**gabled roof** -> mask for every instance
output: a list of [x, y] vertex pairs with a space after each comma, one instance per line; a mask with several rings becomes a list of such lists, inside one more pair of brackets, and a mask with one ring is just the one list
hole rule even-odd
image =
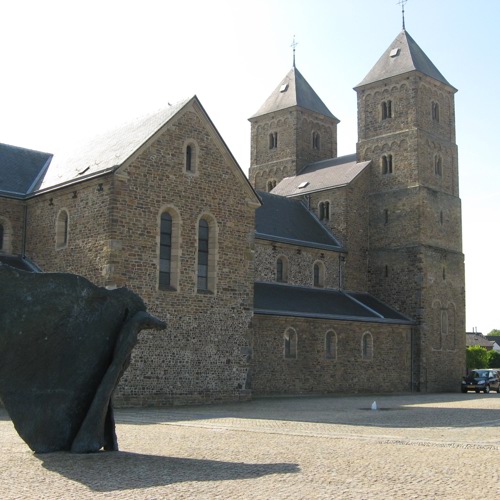
[[396, 38], [363, 80], [357, 87], [359, 87], [381, 80], [413, 71], [417, 71], [447, 85], [455, 90], [426, 55], [405, 29]]
[[4, 144], [0, 144], [0, 194], [15, 197], [23, 197], [31, 192], [34, 188], [38, 180], [47, 168], [52, 157], [51, 154], [8, 145]]
[[466, 347], [474, 346], [478, 346], [490, 349], [492, 348], [495, 342], [494, 340], [484, 336], [482, 334], [472, 333], [466, 333]]
[[342, 250], [341, 245], [333, 236], [305, 206], [299, 201], [263, 192], [259, 192], [263, 205], [256, 210], [256, 238], [314, 248], [338, 251]]
[[112, 171], [119, 167], [128, 159], [153, 135], [192, 99], [188, 99], [167, 108], [140, 118], [98, 136], [67, 154], [55, 155], [46, 174], [38, 189], [43, 190], [48, 188]]
[[319, 161], [305, 166], [298, 175], [291, 177], [285, 178], [272, 190], [272, 194], [289, 197], [303, 195], [309, 193], [333, 188], [337, 188], [348, 184], [353, 180], [369, 165], [369, 161], [358, 163], [356, 161], [356, 154]]
[[329, 110], [295, 66], [288, 73], [261, 107], [250, 119], [277, 111], [297, 106], [315, 112], [333, 119], [340, 122]]
[[367, 293], [354, 293], [331, 289], [310, 288], [283, 284], [256, 282], [254, 286], [254, 310], [256, 314], [342, 320], [390, 323], [397, 324], [413, 324], [412, 320], [386, 305]]

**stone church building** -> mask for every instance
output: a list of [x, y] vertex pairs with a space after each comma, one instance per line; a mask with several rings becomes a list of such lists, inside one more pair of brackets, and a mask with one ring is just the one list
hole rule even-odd
[[358, 97], [358, 140], [354, 154], [337, 157], [337, 119], [294, 66], [251, 119], [251, 167], [247, 179], [196, 96], [99, 137], [66, 157], [0, 144], [0, 262], [34, 272], [75, 272], [104, 287], [130, 287], [143, 298], [151, 312], [168, 322], [167, 332], [142, 332], [129, 367], [118, 388], [115, 402], [126, 405], [162, 405], [243, 400], [253, 395], [357, 392], [456, 391], [465, 365], [465, 299], [457, 147], [455, 143], [454, 89], [404, 29], [355, 89]]

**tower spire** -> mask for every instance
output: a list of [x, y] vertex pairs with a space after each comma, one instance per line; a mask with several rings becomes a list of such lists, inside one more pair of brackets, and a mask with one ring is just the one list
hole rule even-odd
[[405, 30], [405, 4], [406, 4], [408, 0], [400, 0], [396, 3], [399, 5], [401, 5], [402, 11], [402, 28], [404, 32]]
[[295, 40], [295, 34], [293, 37], [293, 41], [291, 45], [291, 46], [293, 49], [293, 68], [295, 68], [295, 53], [296, 49], [295, 49], [298, 44]]

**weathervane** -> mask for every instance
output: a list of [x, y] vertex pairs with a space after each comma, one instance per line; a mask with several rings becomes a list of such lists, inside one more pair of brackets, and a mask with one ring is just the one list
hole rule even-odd
[[293, 41], [291, 45], [291, 46], [293, 49], [293, 67], [295, 68], [295, 49], [298, 44], [295, 40], [295, 34], [293, 37]]
[[402, 11], [402, 29], [405, 30], [405, 4], [406, 4], [408, 0], [400, 0], [396, 3], [399, 5], [401, 5]]

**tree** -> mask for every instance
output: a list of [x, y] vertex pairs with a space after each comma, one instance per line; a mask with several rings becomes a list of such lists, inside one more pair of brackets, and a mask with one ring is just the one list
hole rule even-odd
[[491, 368], [500, 368], [500, 352], [492, 350], [491, 350], [487, 352], [488, 362], [488, 367]]
[[500, 330], [496, 329], [491, 330], [488, 334], [485, 335], [490, 336], [500, 336]]
[[471, 369], [488, 368], [488, 352], [485, 348], [478, 346], [471, 346], [466, 349], [466, 365], [467, 369]]

